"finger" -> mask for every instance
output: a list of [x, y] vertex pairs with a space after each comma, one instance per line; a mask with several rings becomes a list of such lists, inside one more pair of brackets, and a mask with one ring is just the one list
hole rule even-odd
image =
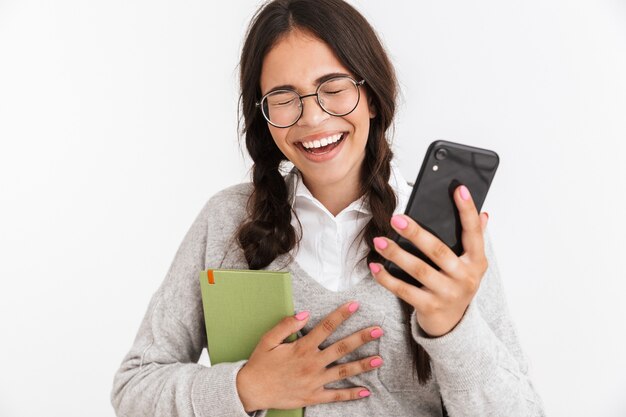
[[375, 279], [378, 283], [386, 288], [395, 295], [415, 307], [416, 310], [421, 313], [430, 307], [434, 301], [434, 295], [426, 289], [416, 287], [392, 276], [380, 263], [370, 263], [370, 269]]
[[[431, 266], [416, 256], [406, 251], [393, 241], [383, 237], [375, 237], [374, 244], [377, 252], [387, 259], [393, 262], [403, 270], [425, 286], [430, 289], [434, 289], [441, 281], [442, 275]], [[452, 255], [456, 258], [456, 255]]]
[[376, 369], [382, 366], [384, 362], [380, 356], [372, 356], [370, 357], [346, 363], [339, 364], [335, 366], [331, 367], [326, 370], [322, 379], [322, 384], [324, 385], [366, 372]]
[[470, 259], [476, 260], [484, 257], [484, 246], [482, 229], [479, 215], [469, 191], [466, 186], [462, 185], [455, 190], [454, 197], [460, 216], [462, 227], [462, 244], [465, 252]]
[[487, 224], [489, 220], [489, 216], [487, 212], [483, 212], [480, 216], [481, 222], [481, 227], [483, 232], [483, 234], [487, 226]]
[[262, 336], [259, 342], [259, 346], [265, 351], [269, 351], [273, 349], [277, 346], [283, 343], [284, 340], [292, 334], [297, 332], [302, 329], [308, 320], [309, 316], [309, 311], [303, 311], [293, 316], [289, 316], [284, 318], [275, 326]]
[[341, 324], [346, 320], [357, 310], [359, 305], [358, 302], [352, 301], [342, 305], [328, 315], [307, 334], [307, 335], [300, 339], [300, 343], [306, 343], [316, 347], [322, 344], [338, 327]]
[[403, 237], [408, 240], [419, 249], [431, 260], [442, 269], [450, 274], [454, 274], [459, 267], [461, 262], [456, 254], [443, 242], [437, 237], [406, 215], [394, 215], [391, 220], [392, 227]]
[[371, 393], [367, 388], [361, 387], [354, 387], [356, 388], [340, 389], [325, 389], [320, 393], [315, 402], [315, 404], [355, 400], [362, 399], [368, 397]]
[[385, 333], [380, 327], [371, 327], [359, 331], [334, 343], [322, 350], [321, 355], [322, 362], [326, 366], [336, 361], [347, 354], [354, 351], [363, 345], [379, 338]]

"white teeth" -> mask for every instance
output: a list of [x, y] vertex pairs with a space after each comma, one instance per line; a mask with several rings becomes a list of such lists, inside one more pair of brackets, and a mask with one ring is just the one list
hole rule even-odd
[[339, 133], [319, 140], [315, 140], [310, 142], [302, 142], [303, 146], [308, 149], [311, 148], [319, 148], [336, 142], [342, 137], [342, 133]]

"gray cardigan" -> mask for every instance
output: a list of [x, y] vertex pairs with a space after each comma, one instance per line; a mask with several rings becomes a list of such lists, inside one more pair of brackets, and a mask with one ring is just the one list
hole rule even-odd
[[[366, 386], [373, 394], [365, 399], [316, 405], [305, 408], [307, 417], [330, 416], [441, 416], [441, 397], [450, 417], [461, 416], [544, 416], [543, 408], [528, 376], [528, 368], [509, 315], [489, 236], [485, 234], [489, 266], [479, 290], [460, 323], [447, 335], [437, 338], [426, 338], [417, 325], [413, 314], [411, 323], [404, 322], [400, 301], [370, 276], [351, 288], [338, 292], [329, 291], [313, 279], [288, 255], [281, 255], [265, 269], [289, 270], [292, 276], [295, 311], [309, 310], [312, 316], [301, 333], [305, 334], [327, 314], [348, 300], [358, 300], [361, 306], [355, 315], [345, 322], [323, 343], [322, 348], [364, 327], [380, 324], [386, 334], [342, 358], [337, 363], [351, 361], [370, 355], [381, 355], [385, 362], [380, 368], [331, 384], [326, 387]], [[247, 417], [236, 391], [236, 374], [246, 361], [223, 363], [208, 367], [196, 363], [207, 344], [197, 272], [209, 268], [247, 268], [247, 263], [234, 238], [234, 231], [246, 217], [245, 207], [253, 186], [247, 183], [227, 188], [209, 199], [186, 234], [162, 283], [152, 298], [133, 344], [114, 377], [111, 401], [118, 416], [133, 417], [201, 417], [236, 416]], [[434, 377], [424, 386], [417, 382], [409, 346], [411, 336], [430, 354]], [[293, 175], [287, 175], [288, 189], [292, 190]]]

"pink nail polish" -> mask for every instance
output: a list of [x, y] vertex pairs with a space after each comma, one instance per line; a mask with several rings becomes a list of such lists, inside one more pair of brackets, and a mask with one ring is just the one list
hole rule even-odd
[[373, 274], [377, 274], [381, 269], [379, 265], [374, 263], [370, 263], [369, 266], [369, 267]]
[[375, 247], [379, 249], [379, 250], [383, 250], [387, 248], [388, 244], [385, 239], [378, 237], [377, 237], [373, 239], [373, 240]]
[[295, 317], [296, 319], [301, 321], [305, 319], [309, 316], [309, 312], [308, 311], [304, 311], [295, 315]]
[[470, 195], [469, 191], [466, 186], [462, 185], [461, 184], [460, 190], [460, 194], [462, 199], [466, 201], [470, 199]]
[[370, 334], [373, 338], [378, 338], [384, 334], [384, 333], [381, 328], [380, 330], [378, 328], [371, 331]]
[[359, 305], [359, 303], [357, 302], [352, 302], [348, 307], [348, 308], [351, 313], [353, 313], [358, 309]]
[[364, 398], [364, 397], [368, 397], [371, 394], [370, 391], [366, 390], [361, 390], [359, 393], [359, 397]]
[[391, 224], [395, 227], [402, 230], [408, 227], [408, 223], [406, 219], [399, 215], [395, 215], [397, 216], [393, 216], [391, 220]]
[[382, 359], [378, 358], [375, 358], [370, 361], [370, 365], [373, 367], [377, 367], [379, 366], [383, 363]]

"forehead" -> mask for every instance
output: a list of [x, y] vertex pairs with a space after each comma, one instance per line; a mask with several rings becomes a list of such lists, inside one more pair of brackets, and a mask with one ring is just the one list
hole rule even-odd
[[262, 68], [260, 83], [262, 94], [280, 85], [291, 85], [301, 92], [307, 92], [316, 87], [315, 80], [327, 74], [334, 73], [343, 73], [352, 75], [350, 71], [342, 65], [332, 49], [323, 41], [311, 34], [298, 30], [293, 30], [279, 40], [264, 57]]

